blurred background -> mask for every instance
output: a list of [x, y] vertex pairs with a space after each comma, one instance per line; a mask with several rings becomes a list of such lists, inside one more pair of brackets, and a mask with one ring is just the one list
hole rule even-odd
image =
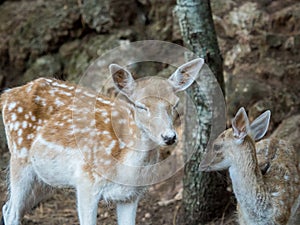
[[[178, 21], [173, 11], [176, 4], [175, 0], [51, 0], [0, 0], [0, 90], [20, 85], [39, 77], [53, 77], [74, 82], [78, 81], [91, 62], [113, 48], [133, 41], [154, 39], [183, 44]], [[219, 45], [223, 57], [227, 112], [228, 119], [232, 118], [239, 107], [244, 106], [248, 111], [251, 120], [268, 109], [272, 110], [271, 125], [268, 135], [282, 138], [291, 142], [300, 155], [300, 24], [300, 0], [211, 0], [212, 13]], [[151, 188], [145, 199], [141, 201], [138, 213], [137, 224], [177, 224], [181, 203], [181, 173], [170, 180]], [[25, 217], [24, 224], [78, 224], [75, 199], [72, 190], [57, 191], [51, 198]], [[3, 126], [1, 121], [0, 138], [0, 166], [1, 170], [0, 197], [1, 207], [6, 199], [6, 170], [9, 157], [7, 149]], [[99, 204], [99, 224], [116, 224], [113, 205]], [[150, 64], [146, 69], [140, 68], [138, 73], [143, 74], [159, 73], [167, 65]], [[232, 215], [210, 224], [234, 224]]]

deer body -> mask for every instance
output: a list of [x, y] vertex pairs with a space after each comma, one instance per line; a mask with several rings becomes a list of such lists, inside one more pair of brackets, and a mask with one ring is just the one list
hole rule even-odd
[[[43, 198], [43, 184], [57, 187], [66, 186], [76, 188], [79, 219], [81, 225], [96, 225], [97, 207], [100, 199], [117, 203], [118, 225], [135, 225], [135, 217], [138, 200], [146, 188], [139, 185], [139, 178], [148, 174], [141, 174], [141, 167], [154, 164], [158, 161], [158, 146], [171, 145], [176, 141], [177, 137], [172, 124], [171, 113], [178, 100], [175, 92], [184, 90], [194, 81], [203, 63], [203, 59], [196, 59], [179, 67], [171, 77], [167, 80], [149, 78], [141, 81], [134, 81], [129, 71], [115, 64], [110, 66], [110, 71], [117, 89], [128, 99], [118, 99], [112, 100], [86, 89], [57, 80], [41, 78], [20, 87], [14, 88], [1, 95], [2, 112], [9, 149], [11, 154], [10, 165], [10, 188], [9, 199], [3, 207], [4, 224], [9, 225], [15, 225], [19, 224], [25, 212], [36, 204]], [[116, 184], [111, 179], [119, 181]]]
[[300, 185], [300, 172], [295, 151], [289, 144], [282, 140], [274, 139], [268, 139], [255, 143], [255, 141], [263, 137], [267, 130], [270, 116], [269, 110], [263, 114], [250, 125], [244, 109], [241, 108], [232, 122], [233, 128], [225, 131], [214, 141], [212, 149], [209, 150], [200, 166], [201, 170], [211, 171], [229, 168], [229, 172], [232, 183], [234, 193], [238, 203], [238, 220], [241, 225], [286, 225], [295, 212], [299, 203]]

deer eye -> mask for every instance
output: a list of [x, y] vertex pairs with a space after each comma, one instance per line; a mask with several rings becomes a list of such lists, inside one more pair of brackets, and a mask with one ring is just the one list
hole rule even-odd
[[142, 111], [148, 111], [148, 108], [144, 105], [140, 103], [136, 103], [135, 106], [136, 108]]
[[220, 151], [223, 146], [218, 144], [216, 144], [213, 146], [213, 150], [216, 151]]
[[178, 106], [179, 105], [179, 101], [174, 105], [172, 107], [174, 111]]

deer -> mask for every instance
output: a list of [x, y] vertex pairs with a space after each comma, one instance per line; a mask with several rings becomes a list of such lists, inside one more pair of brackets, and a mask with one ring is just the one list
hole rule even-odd
[[232, 127], [221, 133], [213, 142], [204, 155], [199, 167], [201, 171], [216, 171], [228, 169], [232, 184], [233, 191], [237, 200], [238, 223], [242, 225], [287, 225], [299, 205], [300, 183], [300, 170], [295, 151], [291, 145], [284, 141], [279, 139], [265, 139], [258, 141], [265, 135], [268, 130], [271, 113], [269, 110], [263, 113], [250, 124], [247, 114], [242, 106], [232, 120]]
[[148, 185], [140, 185], [138, 178], [150, 176], [141, 172], [141, 168], [154, 164], [159, 161], [159, 148], [163, 146], [170, 146], [178, 141], [178, 136], [173, 126], [172, 116], [180, 100], [176, 93], [186, 90], [196, 79], [204, 63], [203, 58], [197, 58], [182, 65], [167, 79], [155, 79], [151, 77], [135, 80], [129, 70], [117, 64], [109, 64], [109, 70], [115, 87], [121, 97], [113, 99], [97, 93], [86, 88], [51, 78], [39, 78], [22, 86], [10, 89], [1, 95], [2, 114], [8, 146], [11, 155], [9, 165], [9, 197], [2, 209], [3, 215], [2, 224], [9, 225], [19, 225], [25, 213], [43, 199], [44, 187], [70, 187], [75, 189], [76, 193], [78, 217], [81, 225], [96, 225], [98, 202], [102, 199], [116, 204], [118, 225], [135, 225], [138, 202]]

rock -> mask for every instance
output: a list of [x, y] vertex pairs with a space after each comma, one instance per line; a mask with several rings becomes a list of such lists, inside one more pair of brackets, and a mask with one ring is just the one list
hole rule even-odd
[[219, 1], [221, 0], [211, 0], [211, 6], [213, 14], [216, 15], [221, 16], [228, 13], [233, 7], [237, 5], [237, 3], [233, 0]]
[[291, 33], [298, 34], [299, 34], [300, 30], [300, 25], [299, 21], [300, 17], [300, 4], [299, 2], [290, 6], [282, 8], [282, 7], [273, 14], [272, 15], [270, 19], [269, 28], [273, 33], [286, 35]]
[[81, 19], [78, 6], [77, 1], [73, 0], [59, 1], [61, 0], [47, 1], [42, 1], [36, 0], [29, 3], [25, 1], [6, 1], [0, 8], [0, 18], [1, 22], [0, 31], [0, 40], [3, 40], [8, 49], [6, 51], [0, 44], [0, 53], [7, 54], [10, 65], [21, 72], [25, 70], [27, 65], [35, 61], [39, 57], [44, 54], [58, 50], [60, 43], [64, 41], [78, 37], [82, 34], [83, 28], [81, 25]]
[[248, 107], [249, 111], [249, 118], [252, 119], [256, 118], [258, 116], [265, 111], [269, 109], [272, 113], [271, 120], [272, 121], [271, 128], [272, 131], [274, 127], [287, 117], [287, 115], [291, 115], [295, 113], [299, 112], [300, 104], [298, 100], [299, 98], [297, 93], [290, 92], [285, 89], [279, 89], [273, 88], [271, 94], [268, 95], [257, 101], [253, 104]]
[[[149, 39], [173, 41], [177, 41], [181, 40], [180, 28], [179, 27], [178, 21], [176, 17], [173, 12], [174, 7], [176, 2], [173, 0], [167, 0], [163, 1], [157, 0], [150, 0], [150, 10], [148, 14], [149, 24], [146, 30], [146, 37]], [[172, 26], [175, 25], [174, 27]]]
[[107, 33], [112, 26], [114, 24], [110, 15], [110, 0], [85, 0], [81, 6], [81, 12], [84, 23], [90, 28], [95, 30], [99, 33]]
[[271, 58], [267, 57], [262, 59], [256, 64], [255, 65], [255, 72], [258, 76], [262, 77], [266, 76], [271, 79], [281, 80], [287, 72], [286, 71], [286, 66], [285, 62]]
[[271, 86], [265, 83], [260, 80], [249, 77], [229, 75], [225, 85], [226, 89], [227, 111], [229, 116], [227, 117], [231, 118], [239, 107], [244, 106], [245, 108], [249, 108], [251, 104], [271, 94]]
[[[119, 36], [121, 35], [118, 33], [115, 34], [105, 35], [88, 35], [80, 42], [77, 40], [67, 43], [61, 46], [59, 50], [60, 57], [61, 57], [64, 69], [64, 72], [67, 76], [67, 80], [77, 83], [82, 77], [86, 71], [90, 66], [94, 60], [103, 55], [108, 51], [120, 45]], [[95, 70], [98, 75], [102, 77], [99, 79], [104, 81], [103, 82], [107, 79], [108, 75], [105, 66], [105, 73], [100, 67], [96, 67], [90, 71]]]
[[144, 10], [145, 6], [147, 6], [147, 2], [142, 1], [130, 0], [125, 1], [121, 0], [85, 0], [81, 6], [81, 11], [83, 20], [86, 25], [91, 29], [95, 30], [99, 33], [106, 33], [110, 31], [112, 27], [121, 27], [139, 23], [145, 24], [147, 19]]
[[300, 159], [300, 138], [299, 140], [300, 134], [300, 114], [298, 114], [293, 116], [292, 116], [282, 121], [282, 122], [272, 134], [271, 137], [283, 139], [287, 141], [293, 145], [298, 154], [299, 161]]
[[284, 42], [285, 37], [281, 35], [273, 34], [267, 34], [266, 37], [266, 44], [270, 46], [270, 47], [277, 48], [281, 47]]
[[268, 18], [267, 14], [260, 10], [258, 7], [257, 3], [251, 2], [247, 2], [238, 7], [234, 8], [229, 14], [224, 17], [224, 28], [223, 28], [225, 32], [228, 37], [233, 37], [237, 35], [241, 35], [246, 36], [258, 29], [262, 29], [265, 25]]
[[251, 52], [251, 49], [249, 44], [236, 44], [231, 50], [227, 52], [224, 58], [224, 65], [228, 67], [228, 68], [232, 68], [234, 65], [237, 59], [241, 59], [241, 58], [246, 56], [247, 54]]
[[35, 79], [39, 77], [53, 77], [53, 76], [61, 74], [62, 70], [62, 66], [58, 56], [52, 55], [46, 55], [37, 59], [25, 73], [23, 77], [22, 78], [22, 84], [26, 83]]

